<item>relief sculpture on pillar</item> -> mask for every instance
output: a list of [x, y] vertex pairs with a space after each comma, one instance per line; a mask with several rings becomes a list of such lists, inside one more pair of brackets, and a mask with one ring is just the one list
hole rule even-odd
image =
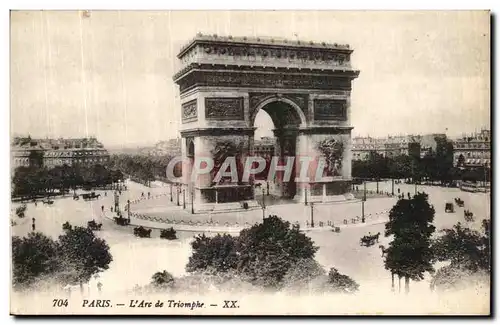
[[341, 172], [344, 146], [343, 143], [340, 139], [336, 139], [330, 138], [331, 139], [326, 139], [318, 143], [317, 148], [326, 160], [327, 166], [327, 176], [341, 176]]
[[[225, 160], [229, 157], [235, 157], [237, 165], [238, 171], [240, 170], [239, 161], [239, 157], [241, 156], [242, 148], [242, 143], [237, 144], [237, 143], [230, 141], [218, 141], [211, 152], [214, 162], [213, 175], [212, 179], [217, 174]], [[222, 177], [218, 184], [211, 184], [214, 185], [220, 185], [225, 184], [232, 181], [230, 177]], [[240, 179], [238, 175], [238, 180]]]

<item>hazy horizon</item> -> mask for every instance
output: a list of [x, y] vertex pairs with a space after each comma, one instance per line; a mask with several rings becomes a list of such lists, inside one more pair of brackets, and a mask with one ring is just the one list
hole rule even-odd
[[[180, 118], [179, 91], [171, 78], [182, 66], [176, 57], [180, 48], [198, 33], [240, 36], [270, 36], [333, 43], [349, 43], [353, 49], [352, 65], [362, 73], [353, 83], [351, 113], [353, 135], [380, 137], [398, 134], [446, 133], [452, 137], [490, 127], [490, 24], [488, 11], [412, 12], [256, 11], [92, 11], [86, 16], [76, 11], [11, 11], [11, 132], [45, 138], [94, 136], [107, 147], [124, 147], [152, 145], [160, 141], [178, 137]], [[261, 113], [255, 125], [259, 127], [256, 138], [267, 134], [272, 127], [267, 116]]]

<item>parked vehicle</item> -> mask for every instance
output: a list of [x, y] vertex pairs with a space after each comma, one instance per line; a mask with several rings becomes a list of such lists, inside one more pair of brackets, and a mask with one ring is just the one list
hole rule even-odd
[[454, 207], [453, 203], [446, 203], [445, 206], [445, 212], [448, 213], [454, 213]]

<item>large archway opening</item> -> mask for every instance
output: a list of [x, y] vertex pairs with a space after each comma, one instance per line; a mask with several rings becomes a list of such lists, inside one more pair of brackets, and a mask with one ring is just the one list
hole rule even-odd
[[[296, 145], [299, 126], [305, 122], [305, 118], [300, 109], [293, 103], [278, 98], [265, 101], [258, 106], [255, 116], [252, 117], [252, 125], [256, 127], [254, 139], [254, 148], [253, 155], [261, 157], [266, 161], [266, 165], [265, 170], [255, 176], [255, 182], [260, 188], [255, 194], [256, 198], [265, 196], [268, 204], [276, 204], [289, 201], [293, 199], [297, 193], [297, 187], [295, 182], [296, 170], [296, 162], [288, 157], [296, 157]], [[288, 174], [279, 168], [274, 172], [272, 165], [277, 163], [277, 167], [285, 167], [288, 163], [288, 167], [292, 172]]]

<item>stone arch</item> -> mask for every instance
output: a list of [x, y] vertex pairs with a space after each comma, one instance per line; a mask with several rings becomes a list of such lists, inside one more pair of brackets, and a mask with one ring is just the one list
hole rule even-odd
[[257, 104], [251, 113], [250, 120], [250, 126], [253, 127], [255, 122], [255, 118], [260, 110], [263, 109], [269, 114], [273, 120], [276, 127], [276, 121], [274, 117], [266, 110], [264, 108], [269, 106], [270, 104], [277, 103], [284, 103], [288, 105], [292, 110], [296, 116], [300, 121], [298, 125], [300, 127], [305, 127], [307, 124], [307, 119], [301, 108], [293, 101], [287, 98], [280, 96], [276, 95], [272, 95], [264, 99]]

